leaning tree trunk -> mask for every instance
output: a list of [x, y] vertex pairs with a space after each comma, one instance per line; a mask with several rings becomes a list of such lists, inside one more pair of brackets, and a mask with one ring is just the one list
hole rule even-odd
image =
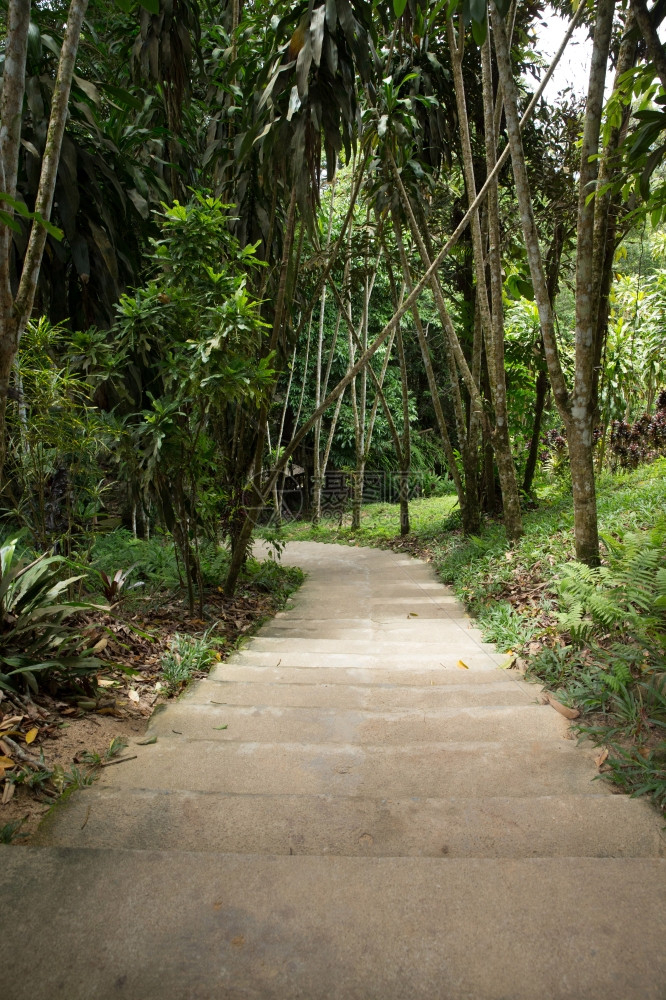
[[[476, 480], [469, 481], [467, 476], [464, 483], [461, 476], [441, 404], [440, 393], [433, 367], [430, 351], [418, 308], [415, 301], [412, 307], [412, 314], [440, 435], [450, 474], [455, 487], [465, 532], [469, 534], [478, 533], [480, 526], [480, 512], [478, 504], [478, 492], [476, 488]], [[412, 294], [410, 270], [399, 221], [394, 213], [392, 213], [393, 228], [402, 266], [404, 280], [408, 290]], [[458, 433], [466, 433], [461, 413], [456, 424]], [[456, 378], [455, 368], [449, 373], [452, 380]]]

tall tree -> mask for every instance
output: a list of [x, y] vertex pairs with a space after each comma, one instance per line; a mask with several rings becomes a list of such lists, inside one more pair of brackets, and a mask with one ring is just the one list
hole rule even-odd
[[32, 310], [47, 234], [47, 223], [50, 217], [65, 126], [71, 86], [82, 27], [88, 0], [71, 0], [55, 83], [39, 183], [28, 245], [17, 288], [12, 288], [11, 229], [15, 228], [14, 211], [26, 208], [16, 203], [16, 195], [22, 113], [25, 90], [25, 76], [30, 18], [30, 0], [10, 0], [8, 16], [2, 98], [0, 106], [0, 207], [3, 211], [0, 215], [0, 478], [3, 474], [6, 451], [6, 407], [12, 369], [24, 330]]

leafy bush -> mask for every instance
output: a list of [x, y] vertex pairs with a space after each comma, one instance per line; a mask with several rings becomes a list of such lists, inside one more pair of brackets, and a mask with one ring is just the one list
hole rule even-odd
[[54, 674], [69, 681], [89, 675], [99, 668], [101, 661], [89, 651], [82, 651], [83, 636], [71, 618], [79, 612], [90, 608], [90, 604], [63, 599], [63, 595], [70, 585], [82, 578], [77, 576], [62, 579], [61, 570], [66, 561], [63, 557], [43, 555], [30, 562], [16, 555], [18, 539], [14, 538], [0, 547], [0, 688], [17, 691], [17, 683], [23, 680], [35, 693], [38, 689], [37, 674], [50, 679]]
[[557, 590], [563, 610], [556, 616], [562, 628], [570, 633], [575, 642], [583, 642], [604, 633], [629, 633], [638, 641], [648, 642], [654, 639], [664, 622], [662, 610], [666, 605], [666, 517], [662, 517], [652, 530], [640, 532], [621, 532], [618, 539], [604, 535], [604, 541], [609, 553], [609, 565], [592, 568], [579, 563], [571, 563], [562, 567], [562, 575]]
[[642, 463], [652, 461], [659, 455], [666, 455], [666, 389], [658, 395], [655, 415], [644, 414], [631, 424], [619, 419], [612, 422], [610, 448], [613, 463], [622, 468], [635, 468]]

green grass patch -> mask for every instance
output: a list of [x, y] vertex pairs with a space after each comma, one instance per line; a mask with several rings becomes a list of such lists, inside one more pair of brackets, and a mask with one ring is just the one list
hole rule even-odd
[[[359, 530], [353, 531], [347, 522], [349, 518], [324, 517], [316, 528], [308, 521], [292, 521], [283, 525], [280, 532], [281, 539], [285, 541], [303, 540], [366, 545], [386, 544], [400, 534], [400, 509], [398, 504], [379, 503], [364, 505], [361, 512], [361, 525]], [[411, 534], [425, 542], [438, 537], [448, 526], [451, 516], [457, 509], [457, 499], [453, 494], [439, 497], [415, 498], [409, 505]], [[264, 530], [263, 535], [271, 534]]]

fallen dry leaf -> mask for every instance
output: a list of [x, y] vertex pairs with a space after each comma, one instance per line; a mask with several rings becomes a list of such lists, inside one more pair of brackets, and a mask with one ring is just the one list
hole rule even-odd
[[567, 707], [556, 699], [550, 694], [546, 694], [547, 701], [553, 708], [566, 718], [571, 720], [579, 717], [580, 713], [578, 710]]
[[21, 723], [24, 717], [23, 715], [15, 716], [17, 715], [5, 718], [0, 725], [0, 730], [6, 730], [14, 728], [14, 726]]
[[467, 670], [469, 669], [468, 665], [463, 662], [462, 660], [458, 660], [457, 662], [457, 666], [458, 668]]
[[16, 786], [14, 782], [7, 781], [5, 784], [2, 797], [2, 806], [8, 803], [14, 794]]
[[131, 688], [128, 692], [129, 699], [133, 702], [139, 703], [140, 699], [140, 695], [136, 689]]
[[34, 742], [39, 733], [38, 727], [32, 727], [25, 735], [25, 740], [26, 744], [30, 744]]
[[609, 756], [609, 752], [608, 748], [604, 748], [601, 752], [595, 759], [595, 763], [598, 768], [600, 768]]

